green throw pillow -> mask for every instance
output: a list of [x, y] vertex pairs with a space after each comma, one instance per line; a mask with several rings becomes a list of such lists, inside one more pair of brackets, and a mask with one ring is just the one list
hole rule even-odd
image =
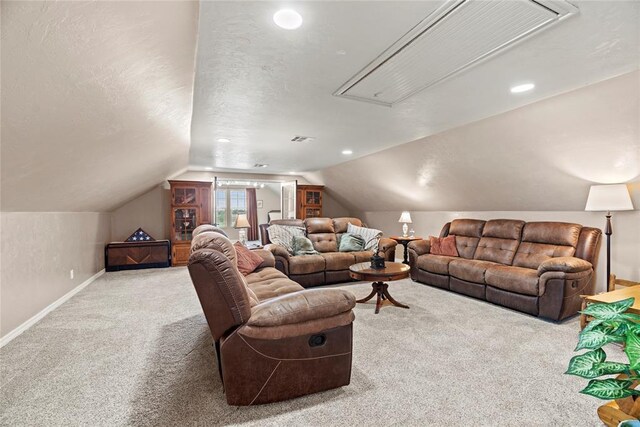
[[352, 234], [346, 233], [342, 235], [340, 240], [339, 251], [342, 252], [346, 252], [363, 251], [365, 246], [365, 242], [363, 237], [356, 234]]
[[303, 236], [292, 236], [292, 243], [293, 255], [310, 255], [318, 253], [314, 248], [312, 243], [307, 237]]

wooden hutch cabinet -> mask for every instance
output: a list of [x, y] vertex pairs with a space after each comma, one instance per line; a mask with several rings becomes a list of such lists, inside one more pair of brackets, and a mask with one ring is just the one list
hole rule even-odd
[[211, 190], [212, 186], [212, 182], [186, 181], [180, 181], [170, 180], [171, 192], [171, 207], [170, 211], [171, 229], [170, 237], [172, 248], [172, 266], [186, 266], [188, 262], [193, 229], [194, 230], [198, 225], [211, 223], [212, 201]]
[[318, 185], [298, 185], [296, 190], [297, 192], [296, 196], [298, 208], [297, 211], [297, 219], [303, 219], [317, 217], [322, 217], [322, 204], [323, 190], [324, 186]]

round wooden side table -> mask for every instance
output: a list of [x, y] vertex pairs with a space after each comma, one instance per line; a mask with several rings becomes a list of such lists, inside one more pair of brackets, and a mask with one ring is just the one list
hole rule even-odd
[[423, 240], [422, 237], [400, 236], [391, 236], [388, 238], [390, 238], [403, 245], [404, 247], [404, 258], [403, 263], [405, 264], [409, 264], [408, 257], [408, 244], [412, 241], [419, 240]]
[[357, 300], [358, 303], [365, 303], [377, 295], [375, 314], [378, 314], [383, 301], [387, 300], [396, 306], [409, 309], [407, 305], [397, 302], [388, 292], [388, 284], [383, 281], [391, 281], [403, 279], [408, 277], [410, 269], [406, 264], [391, 262], [386, 262], [384, 269], [372, 269], [370, 262], [365, 262], [352, 265], [349, 267], [350, 273], [350, 277], [356, 280], [369, 281], [373, 281], [372, 286], [372, 291], [367, 297]]

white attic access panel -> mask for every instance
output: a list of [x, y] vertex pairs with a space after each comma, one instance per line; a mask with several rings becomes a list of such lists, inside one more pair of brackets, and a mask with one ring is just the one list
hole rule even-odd
[[472, 66], [498, 52], [505, 50], [524, 38], [549, 27], [578, 12], [577, 8], [566, 1], [558, 0], [450, 0], [426, 18], [334, 92], [336, 96], [391, 106]]

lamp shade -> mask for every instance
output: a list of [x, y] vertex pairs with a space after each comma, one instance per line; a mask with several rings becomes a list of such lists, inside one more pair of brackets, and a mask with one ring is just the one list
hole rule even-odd
[[591, 185], [585, 209], [587, 211], [613, 211], [634, 210], [633, 205], [626, 184], [615, 184], [611, 185]]
[[403, 211], [400, 218], [398, 222], [403, 223], [412, 223], [410, 212], [406, 211]]
[[233, 227], [237, 229], [245, 228], [249, 228], [251, 227], [248, 221], [246, 214], [238, 214], [238, 215], [235, 222]]

